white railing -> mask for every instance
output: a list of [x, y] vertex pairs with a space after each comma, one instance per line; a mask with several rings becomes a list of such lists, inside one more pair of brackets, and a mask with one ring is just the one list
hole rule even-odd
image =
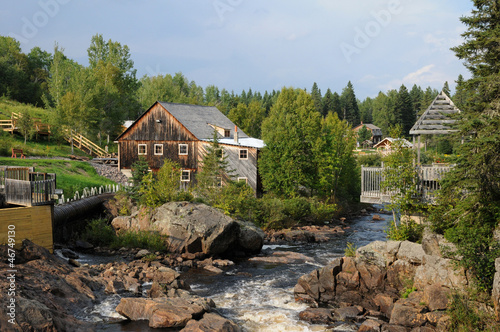
[[[361, 173], [361, 194], [360, 201], [366, 203], [375, 203], [373, 204], [389, 203], [393, 193], [382, 189], [383, 176], [384, 172], [384, 167], [368, 167], [362, 166]], [[418, 179], [416, 185], [417, 187], [418, 197], [422, 202], [431, 203], [435, 200], [435, 192], [440, 189], [440, 182], [443, 178], [445, 174], [449, 172], [453, 166], [445, 165], [425, 165], [417, 167], [417, 175]]]
[[103, 194], [108, 193], [115, 193], [123, 187], [119, 184], [112, 185], [106, 185], [98, 187], [92, 187], [90, 188], [86, 187], [83, 189], [81, 194], [77, 190], [72, 198], [65, 198], [63, 193], [58, 200], [57, 204], [63, 204], [75, 201], [89, 197]]

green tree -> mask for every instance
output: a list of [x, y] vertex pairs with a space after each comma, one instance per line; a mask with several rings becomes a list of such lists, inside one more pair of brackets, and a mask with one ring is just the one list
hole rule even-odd
[[280, 93], [268, 116], [262, 124], [262, 137], [266, 144], [259, 161], [259, 168], [261, 172], [263, 186], [265, 190], [274, 192], [279, 195], [286, 197], [292, 197], [298, 195], [301, 187], [312, 189], [317, 181], [314, 160], [314, 156], [312, 148], [320, 130], [320, 114], [315, 110], [313, 101], [310, 94], [301, 89], [283, 88]]
[[373, 117], [372, 119], [373, 109], [373, 99], [369, 97], [367, 97], [363, 102], [359, 103], [360, 117], [361, 123], [373, 123]]
[[214, 130], [213, 136], [211, 144], [206, 144], [202, 161], [200, 162], [201, 170], [197, 175], [196, 179], [197, 183], [195, 190], [207, 203], [212, 205], [216, 202], [222, 187], [226, 183], [232, 181], [234, 170], [229, 168], [229, 163], [222, 147], [219, 143], [218, 134], [216, 130]]
[[328, 88], [323, 98], [322, 103], [322, 110], [321, 112], [323, 117], [326, 117], [328, 113], [333, 112], [334, 112], [334, 98], [333, 94], [330, 89], [331, 88]]
[[414, 124], [416, 120], [414, 116], [412, 103], [410, 95], [406, 87], [402, 85], [399, 90], [397, 96], [394, 110], [395, 112], [395, 124], [400, 124], [402, 128], [403, 134], [404, 136], [408, 136], [410, 130]]
[[445, 81], [444, 85], [443, 86], [442, 90], [447, 96], [451, 96], [451, 92], [449, 86], [448, 81]]
[[320, 134], [317, 138], [313, 148], [314, 156], [317, 165], [318, 189], [320, 195], [329, 198], [331, 202], [335, 202], [342, 198], [347, 199], [351, 199], [355, 190], [356, 183], [351, 181], [353, 179], [359, 179], [359, 177], [355, 172], [355, 162], [353, 153], [356, 143], [355, 135], [347, 122], [339, 119], [336, 113], [329, 113], [321, 122], [321, 130]]
[[389, 135], [394, 138], [391, 148], [391, 152], [383, 158], [384, 163], [383, 176], [383, 180], [381, 184], [381, 188], [390, 195], [390, 203], [388, 206], [393, 212], [394, 226], [397, 228], [403, 217], [408, 216], [419, 210], [420, 205], [414, 200], [418, 193], [415, 184], [417, 180], [417, 172], [413, 164], [415, 157], [414, 150], [406, 146], [402, 133], [401, 125], [397, 125], [390, 131]]
[[312, 87], [311, 94], [312, 99], [313, 99], [315, 110], [319, 112], [320, 113], [322, 113], [322, 98], [321, 91], [318, 87], [317, 83], [315, 82], [314, 82]]
[[358, 130], [357, 135], [357, 140], [360, 144], [364, 142], [365, 141], [370, 139], [372, 135], [371, 136], [371, 131], [364, 125]]
[[141, 178], [141, 186], [139, 191], [141, 195], [141, 204], [151, 207], [156, 207], [171, 201], [175, 201], [179, 197], [180, 189], [181, 166], [176, 162], [165, 158], [164, 163], [156, 175], [155, 177], [151, 171]]
[[360, 122], [360, 117], [358, 105], [353, 86], [350, 80], [345, 88], [344, 88], [340, 97], [340, 101], [342, 110], [341, 110], [346, 116], [341, 118], [346, 121], [352, 126], [357, 126]]
[[32, 117], [31, 113], [28, 109], [24, 109], [21, 113], [20, 111], [19, 117], [16, 121], [16, 127], [18, 127], [19, 132], [23, 135], [24, 139], [24, 144], [26, 144], [28, 138], [31, 139], [34, 135], [36, 132], [34, 125], [34, 121]]
[[433, 225], [436, 230], [444, 233], [445, 237], [457, 245], [457, 255], [462, 257], [460, 263], [474, 276], [478, 286], [487, 291], [491, 290], [495, 268], [494, 261], [500, 254], [498, 242], [493, 240], [493, 232], [500, 222], [500, 160], [498, 152], [500, 148], [500, 70], [498, 41], [500, 37], [500, 8], [497, 2], [482, 0], [475, 0], [473, 9], [470, 15], [460, 19], [468, 27], [462, 35], [465, 41], [452, 49], [473, 75], [463, 84], [467, 90], [467, 100], [464, 102], [459, 122], [459, 131], [454, 138], [459, 139], [463, 136], [468, 138], [459, 148], [455, 167], [448, 174], [443, 184], [436, 209], [433, 214]]

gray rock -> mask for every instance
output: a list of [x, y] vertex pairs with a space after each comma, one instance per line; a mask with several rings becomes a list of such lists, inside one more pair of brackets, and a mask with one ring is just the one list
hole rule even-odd
[[500, 322], [500, 258], [495, 259], [495, 264], [496, 272], [494, 276], [493, 286], [492, 293], [492, 299], [494, 306], [495, 314], [498, 322], [499, 320]]
[[152, 253], [150, 251], [146, 249], [141, 249], [143, 250], [139, 250], [136, 254], [135, 257], [136, 259], [140, 259]]
[[423, 249], [421, 244], [414, 243], [409, 241], [403, 241], [400, 246], [397, 254], [397, 258], [400, 259], [405, 260], [411, 263], [416, 264], [422, 264], [422, 260], [425, 253]]
[[424, 289], [427, 285], [438, 284], [450, 288], [457, 288], [462, 289], [468, 285], [468, 283], [464, 269], [455, 267], [451, 260], [442, 258], [436, 256], [424, 255], [422, 265], [417, 267], [414, 280], [414, 284], [417, 289]]
[[238, 220], [237, 222], [240, 227], [237, 244], [246, 252], [253, 253], [258, 253], [262, 248], [266, 234], [261, 229], [250, 222], [242, 221]]

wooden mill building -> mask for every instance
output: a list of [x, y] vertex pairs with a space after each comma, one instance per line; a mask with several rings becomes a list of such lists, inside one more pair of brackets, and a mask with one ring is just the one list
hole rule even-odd
[[130, 175], [132, 164], [138, 160], [140, 156], [144, 156], [153, 171], [157, 171], [163, 165], [165, 158], [178, 162], [182, 168], [180, 181], [187, 184], [196, 180], [196, 174], [201, 170], [200, 163], [206, 153], [206, 148], [212, 144], [214, 129], [217, 133], [219, 142], [224, 156], [228, 162], [228, 168], [234, 170], [234, 180], [246, 182], [257, 193], [261, 191], [261, 184], [258, 174], [257, 163], [260, 149], [265, 146], [262, 140], [250, 137], [242, 131], [230, 120], [215, 107], [161, 102], [156, 102], [134, 122], [117, 138], [118, 148], [118, 168], [126, 174]]

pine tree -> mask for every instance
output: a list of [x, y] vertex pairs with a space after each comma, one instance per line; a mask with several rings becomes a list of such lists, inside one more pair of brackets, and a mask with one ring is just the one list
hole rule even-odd
[[334, 96], [331, 91], [330, 88], [328, 88], [323, 98], [322, 103], [322, 110], [321, 112], [323, 117], [326, 117], [328, 113], [333, 112], [334, 112]]
[[410, 95], [406, 87], [402, 85], [399, 90], [398, 93], [395, 106], [396, 118], [396, 124], [400, 124], [402, 127], [403, 135], [408, 136], [411, 129], [415, 122], [413, 111], [413, 107]]
[[437, 208], [432, 218], [435, 229], [444, 233], [445, 237], [457, 245], [457, 256], [462, 256], [460, 263], [475, 277], [476, 285], [487, 291], [491, 290], [495, 268], [495, 260], [500, 254], [499, 245], [493, 238], [493, 232], [500, 222], [500, 148], [500, 61], [500, 49], [497, 44], [500, 39], [500, 8], [497, 1], [473, 0], [475, 8], [469, 16], [460, 19], [468, 28], [463, 34], [464, 43], [452, 49], [470, 71], [473, 76], [463, 84], [467, 90], [467, 99], [463, 104], [459, 122], [459, 131], [454, 138], [458, 141], [462, 136], [467, 138], [459, 148], [456, 165], [447, 176], [443, 184]]
[[311, 92], [311, 96], [313, 100], [315, 109], [320, 113], [322, 113], [322, 98], [321, 91], [318, 87], [317, 83], [315, 82], [314, 81]]
[[347, 85], [343, 90], [340, 98], [342, 110], [345, 114], [345, 120], [352, 126], [357, 126], [360, 122], [360, 118], [358, 105], [353, 86], [350, 80]]

